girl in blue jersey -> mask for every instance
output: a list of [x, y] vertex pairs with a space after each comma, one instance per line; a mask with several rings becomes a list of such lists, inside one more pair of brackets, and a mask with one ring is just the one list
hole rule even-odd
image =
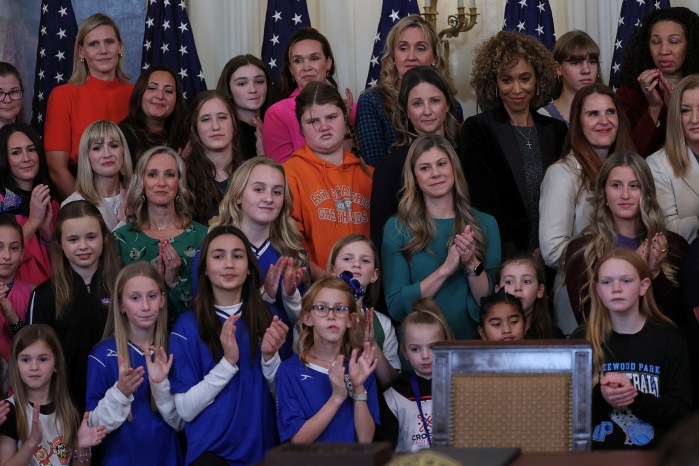
[[14, 336], [9, 369], [9, 378], [15, 393], [9, 399], [10, 411], [5, 422], [0, 427], [0, 465], [57, 466], [71, 464], [89, 464], [91, 460], [91, 447], [100, 444], [106, 433], [105, 426], [88, 427], [88, 412], [81, 418], [70, 397], [68, 388], [66, 365], [61, 344], [55, 331], [45, 324], [35, 324], [23, 328]]
[[126, 265], [117, 276], [104, 335], [105, 339], [94, 348], [88, 360], [87, 408], [90, 412], [90, 425], [106, 425], [108, 434], [103, 449], [103, 465], [182, 465], [183, 457], [176, 433], [184, 424], [177, 413], [167, 377], [174, 357], [167, 357], [167, 299], [164, 281], [152, 264], [141, 261]]
[[284, 170], [280, 164], [267, 157], [255, 157], [241, 164], [232, 175], [228, 189], [219, 207], [219, 215], [212, 223], [212, 227], [220, 225], [232, 225], [240, 228], [249, 240], [261, 273], [263, 299], [276, 307], [285, 323], [293, 325], [296, 321], [301, 308], [301, 294], [299, 287], [304, 275], [307, 258], [301, 242], [301, 237], [296, 223], [291, 216], [293, 205]]
[[300, 332], [299, 353], [282, 363], [277, 375], [277, 423], [281, 440], [297, 443], [330, 442], [353, 442], [368, 443], [372, 441], [379, 412], [374, 371], [377, 364], [374, 347], [365, 341], [361, 357], [358, 348], [362, 345], [361, 341], [353, 343], [351, 336], [360, 333], [347, 331], [354, 325], [363, 325], [364, 321], [349, 285], [339, 278], [325, 276], [313, 284], [304, 296], [299, 321]]
[[224, 461], [228, 464], [251, 464], [261, 460], [266, 450], [274, 446], [276, 438], [273, 401], [270, 389], [280, 362], [278, 351], [285, 341], [288, 328], [270, 309], [261, 298], [259, 290], [259, 272], [247, 238], [241, 231], [232, 226], [217, 226], [209, 232], [201, 246], [201, 258], [198, 268], [198, 287], [194, 310], [182, 314], [174, 325], [170, 338], [170, 349], [175, 359], [170, 377], [171, 390], [174, 394], [177, 412], [184, 419], [187, 444], [186, 465], [210, 462]]
[[658, 308], [654, 300], [649, 267], [634, 250], [622, 247], [609, 250], [600, 258], [594, 270], [593, 281], [590, 286], [591, 308], [585, 331], [578, 329], [572, 337], [585, 336], [592, 346], [595, 381], [592, 401], [593, 449], [654, 448], [664, 433], [689, 411], [691, 404], [690, 377], [686, 344], [677, 328]]

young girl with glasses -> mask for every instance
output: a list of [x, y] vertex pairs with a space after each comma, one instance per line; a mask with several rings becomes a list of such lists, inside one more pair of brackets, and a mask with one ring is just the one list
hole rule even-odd
[[364, 321], [349, 285], [339, 278], [325, 276], [317, 281], [304, 296], [299, 321], [300, 335], [298, 353], [282, 363], [277, 373], [276, 395], [277, 399], [277, 423], [281, 442], [303, 443], [326, 442], [351, 442], [368, 443], [372, 441], [379, 412], [374, 371], [377, 364], [374, 347], [366, 341], [360, 356], [361, 342], [352, 341], [357, 333], [347, 331], [354, 325], [363, 325]]

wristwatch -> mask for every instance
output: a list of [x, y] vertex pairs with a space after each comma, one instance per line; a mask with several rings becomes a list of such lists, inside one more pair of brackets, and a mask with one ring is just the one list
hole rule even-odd
[[366, 390], [362, 393], [357, 394], [352, 391], [350, 393], [350, 397], [355, 401], [367, 401], [368, 397], [366, 389], [364, 389]]
[[471, 269], [470, 267], [466, 267], [466, 274], [469, 276], [479, 276], [483, 273], [484, 269], [483, 263], [479, 262], [476, 266]]

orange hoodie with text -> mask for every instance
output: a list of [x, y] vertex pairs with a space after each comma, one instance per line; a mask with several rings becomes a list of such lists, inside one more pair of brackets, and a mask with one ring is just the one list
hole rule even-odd
[[324, 160], [316, 154], [306, 145], [292, 153], [290, 160], [283, 164], [293, 198], [294, 210], [292, 216], [297, 222], [309, 259], [321, 267], [326, 268], [331, 248], [336, 241], [351, 233], [361, 233], [369, 236], [369, 210], [373, 168], [368, 166], [363, 168], [358, 157], [345, 150], [342, 165], [335, 165]]

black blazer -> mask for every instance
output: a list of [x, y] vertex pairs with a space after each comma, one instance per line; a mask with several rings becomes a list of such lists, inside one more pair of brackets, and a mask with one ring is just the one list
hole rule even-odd
[[[519, 152], [518, 139], [505, 108], [501, 104], [498, 108], [467, 118], [462, 127], [459, 156], [469, 187], [472, 204], [476, 208], [495, 217], [500, 229], [503, 257], [515, 251], [529, 249], [529, 208], [525, 200], [527, 196], [523, 160]], [[564, 122], [533, 112], [533, 118], [539, 138], [539, 144], [542, 154], [543, 169], [542, 176], [550, 165], [560, 158], [563, 145], [567, 132], [567, 127]]]

